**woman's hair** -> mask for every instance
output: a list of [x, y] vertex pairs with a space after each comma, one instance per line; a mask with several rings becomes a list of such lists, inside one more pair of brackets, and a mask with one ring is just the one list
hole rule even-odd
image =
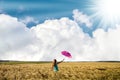
[[57, 60], [55, 58], [53, 61], [53, 62], [54, 67], [57, 63]]

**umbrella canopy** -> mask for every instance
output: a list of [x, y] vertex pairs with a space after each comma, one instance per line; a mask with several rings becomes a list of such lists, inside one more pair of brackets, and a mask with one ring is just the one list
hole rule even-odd
[[71, 54], [67, 51], [62, 51], [61, 54], [67, 57], [72, 58]]

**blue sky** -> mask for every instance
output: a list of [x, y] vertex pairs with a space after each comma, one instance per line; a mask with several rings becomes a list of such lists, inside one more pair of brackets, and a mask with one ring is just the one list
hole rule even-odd
[[72, 15], [72, 11], [73, 9], [77, 9], [84, 10], [85, 7], [87, 6], [88, 2], [87, 0], [76, 1], [70, 0], [56, 0], [58, 1], [54, 0], [28, 0], [30, 1], [26, 0], [1, 0], [0, 5], [1, 8], [8, 14], [13, 15], [11, 16], [23, 17], [27, 15], [36, 17], [43, 18], [49, 17], [50, 18], [60, 18], [62, 16], [66, 16], [70, 17]]
[[[118, 9], [120, 6], [120, 1], [118, 0], [0, 0], [0, 54], [0, 59], [21, 60], [33, 61], [44, 60], [51, 60], [54, 58], [61, 59], [64, 57], [59, 54], [62, 50], [66, 50], [71, 52], [73, 57], [70, 61], [90, 61], [111, 60], [115, 60], [120, 61], [120, 49], [119, 51], [120, 43], [120, 36], [119, 38], [120, 30], [120, 12]], [[66, 59], [69, 60], [71, 59]]]
[[[1, 0], [0, 5], [0, 7], [3, 11], [4, 12], [7, 14], [17, 17], [18, 17], [22, 18], [20, 17], [30, 16], [34, 17], [40, 20], [40, 22], [45, 20], [46, 19], [58, 18], [65, 17], [63, 16], [70, 17], [71, 19], [72, 15], [72, 11], [75, 9], [78, 9], [84, 11], [88, 4], [88, 0], [75, 1], [71, 0], [56, 0], [58, 1], [54, 0], [28, 0], [30, 1], [26, 0]], [[87, 10], [86, 12], [88, 13]]]

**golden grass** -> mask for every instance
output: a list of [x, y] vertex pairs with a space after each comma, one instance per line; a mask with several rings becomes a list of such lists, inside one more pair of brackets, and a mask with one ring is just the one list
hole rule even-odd
[[60, 71], [56, 72], [51, 71], [51, 63], [41, 63], [37, 64], [35, 63], [17, 64], [0, 64], [0, 80], [120, 80], [120, 63], [118, 62], [67, 62], [59, 64], [59, 70]]

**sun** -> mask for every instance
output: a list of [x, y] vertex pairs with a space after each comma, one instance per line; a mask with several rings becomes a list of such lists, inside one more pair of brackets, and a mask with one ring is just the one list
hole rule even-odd
[[100, 10], [102, 12], [103, 16], [107, 16], [112, 17], [119, 16], [120, 14], [120, 9], [119, 11], [120, 5], [120, 0], [99, 0], [97, 4], [98, 10]]
[[120, 6], [120, 0], [99, 0], [95, 1], [93, 5], [91, 7], [94, 12], [95, 12], [94, 17], [96, 17], [100, 19], [101, 21], [100, 22], [100, 26], [109, 26], [107, 25], [112, 26], [113, 26], [119, 23], [120, 23], [120, 8], [119, 10]]

